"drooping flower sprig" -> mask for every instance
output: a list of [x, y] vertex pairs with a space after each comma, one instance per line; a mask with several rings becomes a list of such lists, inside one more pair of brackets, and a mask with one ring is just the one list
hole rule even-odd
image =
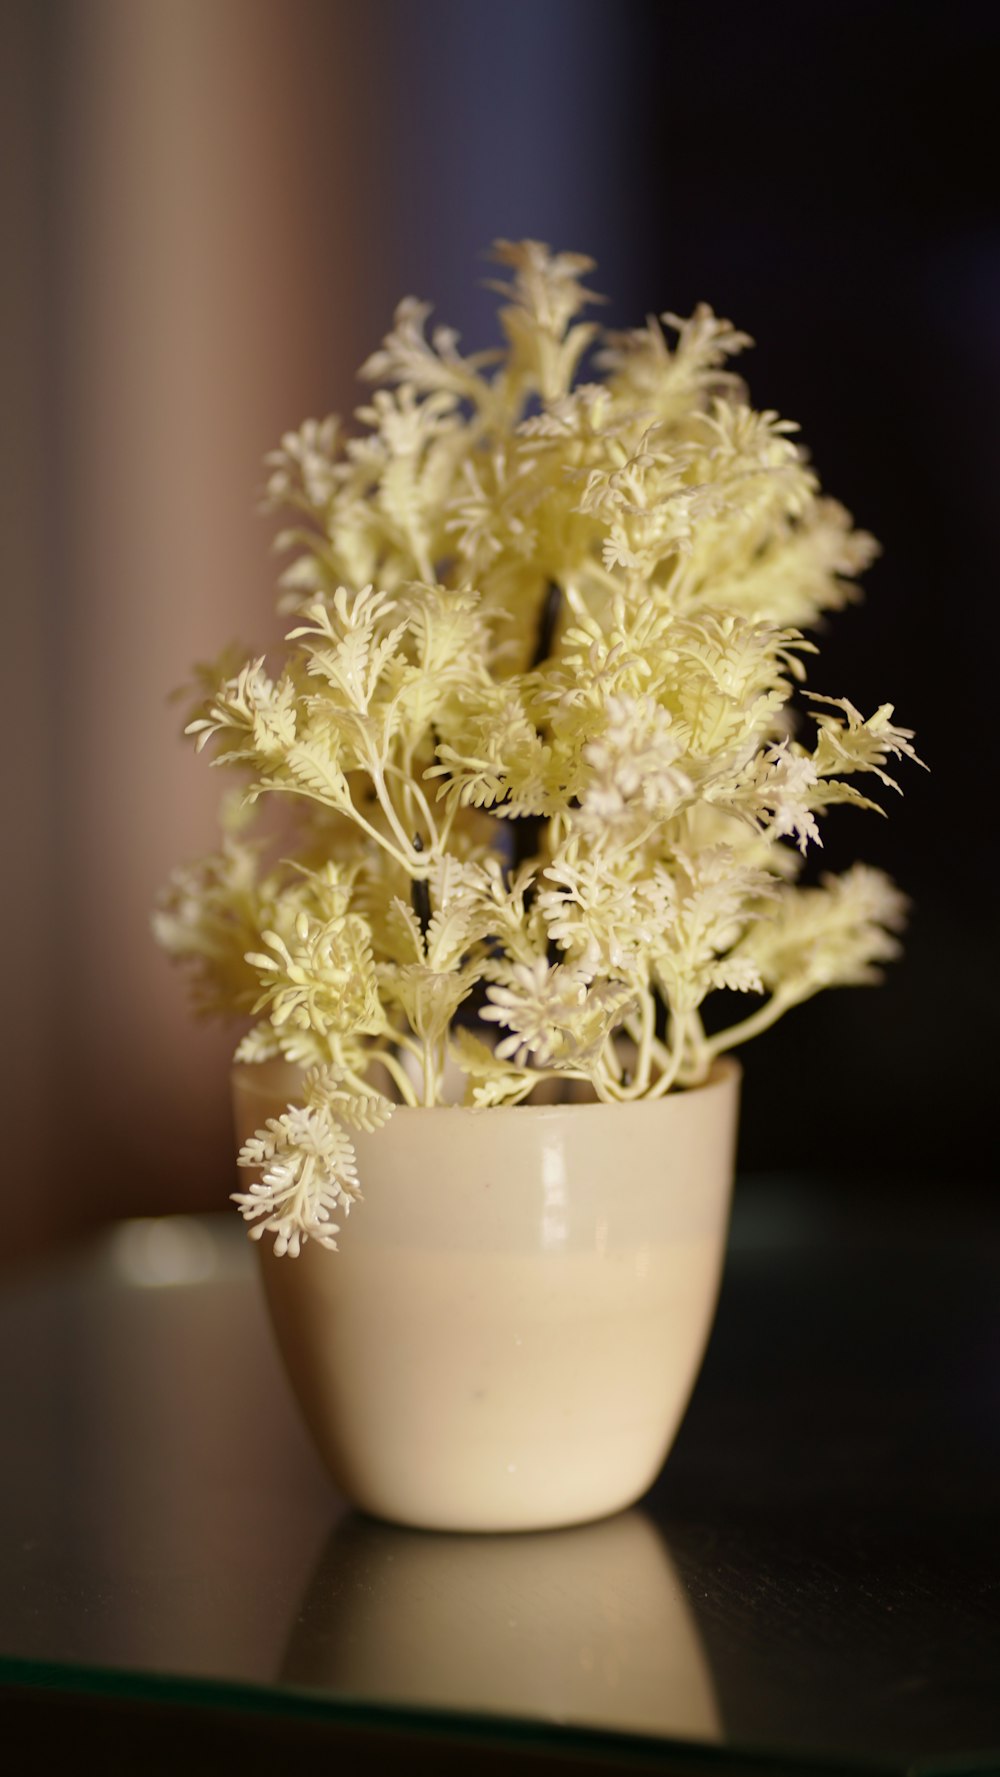
[[[378, 385], [350, 434], [334, 419], [307, 422], [269, 457], [268, 505], [294, 514], [278, 545], [291, 556], [278, 590], [290, 626], [280, 659], [224, 660], [186, 729], [243, 787], [225, 806], [221, 851], [171, 877], [155, 917], [159, 940], [189, 968], [198, 1006], [248, 1018], [237, 1060], [283, 1059], [302, 1068], [302, 1097], [245, 1144], [239, 1162], [257, 1177], [236, 1199], [255, 1236], [272, 1231], [277, 1251], [295, 1253], [309, 1237], [329, 1247], [360, 1188], [351, 1129], [375, 1129], [397, 1104], [515, 1105], [557, 1083], [610, 1103], [654, 1096], [704, 1081], [715, 1058], [823, 987], [873, 981], [896, 949], [905, 900], [882, 872], [860, 866], [808, 886], [796, 879], [829, 805], [878, 806], [853, 779], [895, 788], [890, 762], [916, 754], [887, 703], [866, 719], [848, 700], [806, 693], [801, 713], [790, 707], [815, 647], [804, 632], [849, 599], [876, 546], [820, 488], [791, 423], [752, 408], [728, 362], [751, 342], [707, 309], [616, 335], [579, 320], [591, 261], [529, 242], [500, 244], [503, 350], [464, 357], [451, 330], [426, 331], [428, 307], [409, 299], [362, 373]], [[726, 1024], [705, 1016], [706, 1000], [748, 995], [752, 1009]], [[278, 801], [287, 823], [276, 852], [265, 811]]]

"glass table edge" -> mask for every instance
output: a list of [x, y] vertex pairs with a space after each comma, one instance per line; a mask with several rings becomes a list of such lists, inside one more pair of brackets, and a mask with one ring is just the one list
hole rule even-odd
[[366, 1701], [287, 1684], [277, 1687], [240, 1680], [127, 1668], [115, 1670], [69, 1662], [28, 1660], [0, 1654], [0, 1697], [36, 1692], [122, 1703], [176, 1705], [222, 1715], [249, 1715], [315, 1723], [431, 1742], [468, 1742], [510, 1750], [534, 1748], [558, 1757], [615, 1758], [624, 1769], [669, 1768], [673, 1760], [684, 1761], [686, 1769], [780, 1777], [984, 1777], [1000, 1768], [1000, 1752], [972, 1751], [923, 1758], [910, 1752], [875, 1757], [819, 1752], [814, 1749], [719, 1743], [495, 1713]]

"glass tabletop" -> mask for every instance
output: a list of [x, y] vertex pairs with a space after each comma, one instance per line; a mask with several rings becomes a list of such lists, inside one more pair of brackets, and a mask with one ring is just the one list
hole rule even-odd
[[449, 1536], [401, 1530], [354, 1514], [333, 1492], [302, 1431], [270, 1340], [250, 1248], [235, 1217], [121, 1223], [85, 1248], [8, 1279], [0, 1292], [5, 1460], [0, 1484], [0, 1684], [26, 1708], [99, 1695], [120, 1710], [128, 1699], [267, 1720], [308, 1719], [320, 1735], [360, 1726], [432, 1736], [463, 1734], [512, 1755], [586, 1753], [616, 1769], [652, 1759], [663, 1769], [1000, 1771], [1000, 1625], [997, 1252], [981, 1210], [843, 1212], [829, 1186], [803, 1179], [746, 1182], [739, 1190], [717, 1321], [703, 1372], [675, 1447], [654, 1490], [630, 1513], [572, 1530], [528, 1536]]

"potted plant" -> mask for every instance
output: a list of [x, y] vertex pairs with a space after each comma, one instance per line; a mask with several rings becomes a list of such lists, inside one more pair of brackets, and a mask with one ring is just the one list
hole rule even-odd
[[241, 786], [225, 803], [219, 852], [171, 878], [155, 915], [158, 939], [189, 969], [199, 1009], [244, 1017], [235, 1070], [242, 1214], [266, 1247], [263, 1272], [279, 1338], [313, 1431], [346, 1492], [371, 1510], [414, 1524], [488, 1530], [579, 1521], [630, 1503], [654, 1478], [686, 1401], [710, 1326], [724, 1239], [739, 1079], [728, 1053], [823, 987], [873, 981], [896, 947], [905, 901], [883, 873], [865, 867], [803, 883], [800, 869], [831, 804], [877, 807], [856, 781], [891, 785], [890, 761], [915, 754], [887, 704], [865, 719], [848, 700], [808, 692], [793, 716], [818, 617], [846, 602], [876, 546], [820, 488], [789, 422], [753, 409], [729, 361], [751, 342], [707, 309], [617, 335], [580, 320], [590, 260], [530, 243], [500, 243], [503, 350], [464, 357], [451, 330], [426, 335], [427, 306], [409, 299], [362, 373], [378, 386], [350, 435], [333, 419], [309, 421], [269, 458], [268, 505], [293, 512], [278, 606], [289, 620], [283, 653], [203, 670], [187, 731]]

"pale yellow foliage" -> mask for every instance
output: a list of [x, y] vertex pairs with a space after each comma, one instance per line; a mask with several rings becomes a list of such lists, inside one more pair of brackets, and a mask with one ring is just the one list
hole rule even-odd
[[[705, 307], [612, 336], [581, 317], [591, 261], [530, 242], [499, 244], [502, 349], [467, 357], [450, 329], [427, 332], [428, 306], [408, 298], [363, 373], [377, 385], [351, 431], [334, 418], [308, 421], [268, 458], [268, 502], [296, 515], [278, 543], [290, 555], [278, 596], [291, 621], [281, 659], [224, 660], [214, 678], [203, 670], [187, 733], [244, 782], [240, 814], [230, 809], [220, 854], [173, 876], [155, 918], [158, 939], [190, 968], [199, 1007], [251, 1019], [237, 1053], [246, 1062], [281, 1056], [305, 1069], [302, 1100], [256, 1134], [239, 1159], [260, 1177], [238, 1200], [256, 1235], [268, 1228], [290, 1254], [308, 1237], [328, 1245], [359, 1190], [349, 1127], [374, 1128], [396, 1101], [434, 1105], [463, 1087], [469, 1105], [513, 1104], [559, 1079], [613, 1103], [699, 1082], [717, 1056], [823, 986], [869, 982], [896, 948], [904, 901], [880, 873], [859, 867], [812, 888], [796, 878], [831, 803], [877, 807], [849, 778], [896, 788], [888, 764], [916, 754], [887, 703], [866, 719], [848, 700], [812, 695], [812, 744], [792, 705], [815, 645], [802, 633], [847, 600], [877, 547], [821, 489], [791, 422], [753, 408], [729, 361], [752, 342]], [[707, 1035], [702, 1007], [715, 993], [758, 996], [751, 1013]], [[282, 808], [288, 825], [268, 849], [269, 811]]]

